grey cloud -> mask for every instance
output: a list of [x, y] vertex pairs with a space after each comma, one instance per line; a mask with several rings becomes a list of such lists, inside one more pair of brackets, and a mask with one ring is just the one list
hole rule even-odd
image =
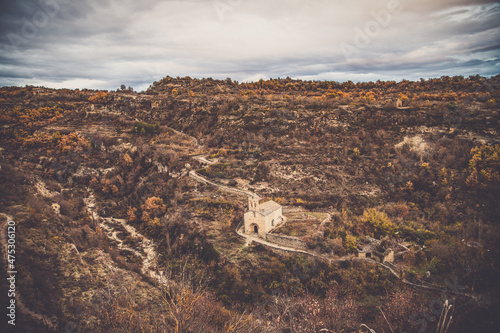
[[[0, 85], [44, 84], [50, 86], [76, 85], [85, 84], [92, 88], [114, 89], [122, 83], [144, 89], [152, 82], [166, 75], [200, 77], [208, 76], [241, 80], [285, 76], [320, 79], [352, 80], [367, 78], [395, 79], [436, 76], [442, 73], [495, 75], [498, 70], [500, 5], [494, 1], [468, 1], [456, 0], [430, 1], [400, 0], [404, 9], [398, 15], [392, 15], [390, 24], [380, 29], [358, 53], [346, 58], [340, 48], [341, 43], [353, 44], [357, 29], [363, 30], [369, 22], [374, 21], [373, 12], [387, 9], [387, 1], [360, 0], [354, 2], [323, 0], [310, 1], [302, 0], [244, 0], [236, 2], [221, 14], [210, 0], [135, 1], [129, 0], [87, 0], [77, 1], [55, 0], [60, 6], [56, 15], [52, 17], [29, 38], [23, 35], [23, 24], [42, 9], [38, 1], [1, 1], [0, 26]], [[9, 33], [25, 38], [14, 53]]]

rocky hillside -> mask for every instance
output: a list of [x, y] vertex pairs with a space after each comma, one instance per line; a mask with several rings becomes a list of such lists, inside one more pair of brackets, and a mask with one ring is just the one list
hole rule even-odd
[[[17, 327], [19, 331], [58, 332], [315, 332], [356, 332], [365, 325], [377, 331], [435, 331], [445, 298], [456, 308], [449, 332], [492, 331], [498, 324], [499, 274], [498, 227], [500, 187], [499, 76], [487, 79], [476, 76], [400, 82], [336, 83], [279, 79], [249, 83], [216, 80], [167, 77], [151, 85], [147, 92], [74, 90], [33, 87], [0, 88], [0, 219], [16, 221], [17, 305]], [[352, 255], [372, 237], [384, 246], [403, 244], [409, 249], [395, 264], [402, 280], [436, 287], [434, 291], [409, 287], [380, 266], [360, 261], [331, 262], [301, 255], [277, 252], [260, 245], [249, 245], [234, 233], [246, 208], [246, 198], [194, 181], [187, 175], [193, 170], [217, 183], [253, 192], [286, 206], [300, 206], [314, 214], [333, 216], [320, 237], [309, 231], [307, 221], [299, 225], [310, 250], [329, 258]], [[4, 304], [8, 304], [6, 265], [4, 261], [0, 288]]]

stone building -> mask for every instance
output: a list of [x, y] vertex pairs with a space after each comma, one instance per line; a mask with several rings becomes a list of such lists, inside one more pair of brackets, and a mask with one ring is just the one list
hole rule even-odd
[[384, 263], [387, 262], [392, 263], [394, 262], [395, 254], [394, 250], [390, 248], [384, 249], [380, 249], [381, 242], [378, 240], [369, 237], [369, 244], [360, 245], [358, 246], [357, 255], [358, 258], [367, 259], [372, 259], [376, 261]]
[[264, 239], [268, 232], [283, 222], [282, 206], [271, 200], [259, 205], [259, 198], [255, 196], [256, 197], [249, 197], [249, 210], [244, 215], [244, 225], [246, 234], [255, 234]]

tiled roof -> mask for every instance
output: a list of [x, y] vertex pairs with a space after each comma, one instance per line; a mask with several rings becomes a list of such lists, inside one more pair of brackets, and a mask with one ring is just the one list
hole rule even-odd
[[281, 205], [271, 200], [257, 206], [257, 211], [263, 215], [265, 216], [270, 214], [275, 211], [281, 208]]

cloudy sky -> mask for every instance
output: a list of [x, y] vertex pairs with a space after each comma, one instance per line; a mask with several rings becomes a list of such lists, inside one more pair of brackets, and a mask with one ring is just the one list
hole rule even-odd
[[122, 83], [139, 91], [145, 89], [154, 81], [166, 76], [180, 76], [224, 78], [229, 77], [240, 82], [288, 76], [295, 78], [316, 80], [355, 81], [416, 79], [451, 75], [474, 75], [492, 76], [500, 73], [500, 5], [497, 1], [479, 0], [190, 0], [0, 0], [0, 86], [21, 85], [40, 85], [57, 88], [117, 89]]

